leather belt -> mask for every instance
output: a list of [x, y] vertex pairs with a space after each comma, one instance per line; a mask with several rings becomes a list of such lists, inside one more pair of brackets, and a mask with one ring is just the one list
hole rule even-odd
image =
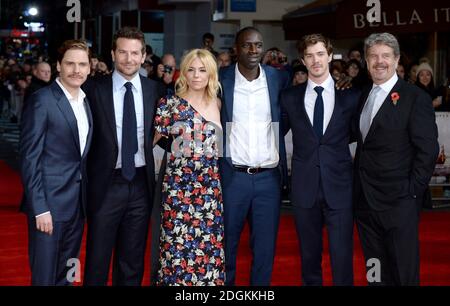
[[237, 165], [233, 165], [233, 167], [236, 171], [245, 172], [252, 175], [255, 174], [260, 173], [265, 171], [275, 169], [273, 168], [269, 168], [253, 167]]
[[[146, 166], [140, 166], [142, 167], [138, 167], [134, 168], [136, 169], [136, 175], [145, 175], [146, 173]], [[113, 174], [113, 175], [117, 176], [121, 176], [122, 175], [121, 172], [121, 168], [116, 168], [118, 169], [114, 169]]]

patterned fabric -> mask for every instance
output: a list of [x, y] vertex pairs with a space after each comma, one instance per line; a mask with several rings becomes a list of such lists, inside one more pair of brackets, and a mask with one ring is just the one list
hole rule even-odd
[[165, 136], [173, 137], [172, 151], [169, 155], [162, 190], [162, 202], [160, 236], [160, 253], [157, 285], [209, 286], [216, 285], [224, 285], [225, 277], [225, 268], [223, 242], [224, 233], [222, 197], [218, 165], [218, 146], [217, 142], [221, 128], [211, 122], [206, 121], [187, 101], [177, 96], [171, 95], [161, 99], [158, 105], [155, 118], [155, 126], [158, 132]]

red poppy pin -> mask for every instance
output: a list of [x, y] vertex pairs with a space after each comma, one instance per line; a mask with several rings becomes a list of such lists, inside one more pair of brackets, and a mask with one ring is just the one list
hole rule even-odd
[[392, 102], [394, 105], [395, 106], [396, 106], [398, 101], [400, 98], [399, 94], [397, 92], [393, 92], [391, 95]]

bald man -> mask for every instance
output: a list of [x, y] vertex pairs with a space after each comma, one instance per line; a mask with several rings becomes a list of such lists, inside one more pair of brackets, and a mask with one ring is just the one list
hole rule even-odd
[[45, 86], [49, 85], [51, 78], [51, 69], [50, 65], [46, 62], [41, 62], [37, 64], [36, 64], [32, 72], [32, 79], [30, 84], [27, 88], [24, 97], [24, 102], [26, 106], [26, 102], [27, 101], [29, 96], [38, 90]]

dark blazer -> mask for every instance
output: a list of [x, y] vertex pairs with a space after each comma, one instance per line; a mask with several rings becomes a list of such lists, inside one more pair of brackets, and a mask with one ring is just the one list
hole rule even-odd
[[[421, 198], [431, 178], [439, 151], [437, 127], [435, 123], [435, 116], [431, 99], [426, 93], [417, 87], [406, 82], [399, 78], [374, 118], [364, 143], [360, 131], [358, 135], [358, 143], [355, 161], [355, 194], [354, 198], [357, 203], [363, 191], [370, 208], [379, 211], [385, 210], [397, 205], [400, 199], [409, 198]], [[359, 130], [359, 118], [365, 102], [370, 91], [371, 87], [362, 94], [358, 120], [358, 132]], [[395, 105], [390, 95], [396, 92], [400, 97]]]
[[306, 111], [304, 100], [307, 82], [298, 86], [292, 87], [282, 92], [281, 97], [283, 132], [287, 133], [291, 128], [293, 137], [293, 151], [291, 173], [291, 187], [293, 191], [291, 195], [292, 204], [305, 208], [311, 208], [315, 204], [320, 181], [321, 181], [324, 195], [330, 208], [335, 209], [351, 208], [352, 202], [352, 159], [348, 144], [354, 141], [355, 135], [354, 121], [357, 114], [360, 93], [357, 89], [335, 90], [335, 104], [331, 119], [320, 141], [317, 137]]
[[[229, 181], [234, 171], [231, 158], [226, 156], [228, 143], [227, 140], [227, 122], [232, 122], [233, 114], [235, 75], [235, 71], [236, 63], [227, 67], [223, 68], [219, 71], [219, 78], [222, 85], [223, 94], [221, 98], [222, 99], [221, 116], [221, 121], [223, 129], [223, 138], [224, 158], [220, 158], [220, 165], [222, 183], [225, 187]], [[288, 86], [289, 78], [286, 72], [277, 70], [271, 66], [262, 65], [266, 75], [271, 107], [272, 122], [276, 123], [280, 123], [281, 119], [281, 114], [279, 102], [279, 95], [282, 89]], [[283, 185], [285, 185], [287, 178], [287, 167], [285, 145], [284, 138], [282, 134], [281, 123], [279, 127], [278, 139], [279, 143], [279, 166], [283, 179]]]
[[[85, 83], [86, 92], [90, 100], [94, 123], [93, 143], [88, 158], [88, 175], [90, 180], [90, 184], [88, 188], [88, 212], [95, 211], [98, 206], [102, 204], [104, 196], [109, 185], [116, 165], [118, 154], [118, 146], [114, 108], [112, 74], [103, 77], [92, 79]], [[155, 178], [153, 150], [154, 125], [153, 120], [158, 98], [164, 94], [164, 88], [160, 86], [154, 81], [140, 76], [143, 95], [144, 123], [144, 146], [149, 195], [153, 195], [153, 190]]]
[[35, 216], [50, 210], [53, 221], [62, 222], [70, 220], [74, 215], [81, 199], [82, 208], [85, 213], [86, 206], [85, 192], [87, 184], [86, 166], [87, 156], [92, 140], [92, 117], [89, 105], [85, 99], [86, 110], [89, 124], [89, 131], [85, 148], [82, 157], [80, 153], [79, 137], [76, 118], [68, 100], [59, 85], [54, 80], [52, 84], [39, 90], [30, 96], [29, 103], [23, 114], [21, 130], [22, 130], [20, 145], [22, 179], [25, 193], [25, 199], [22, 204], [22, 210], [31, 216]]

